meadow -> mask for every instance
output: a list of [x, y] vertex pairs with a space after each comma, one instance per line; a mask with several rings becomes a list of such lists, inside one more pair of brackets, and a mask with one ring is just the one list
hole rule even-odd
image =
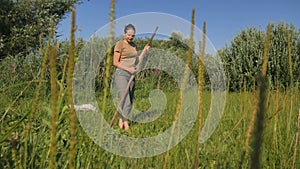
[[[24, 96], [18, 99], [4, 119], [1, 119], [1, 164], [2, 168], [23, 168], [25, 162], [28, 168], [47, 168], [49, 164], [50, 139], [51, 123], [51, 108], [47, 97], [41, 99], [41, 105], [35, 116], [30, 140], [25, 140], [26, 131], [25, 129], [28, 122], [28, 115], [31, 110], [32, 98]], [[241, 91], [228, 93], [227, 94], [226, 104], [224, 114], [217, 128], [209, 139], [200, 145], [199, 158], [199, 164], [198, 168], [241, 168], [248, 168], [249, 156], [241, 163], [241, 158], [246, 138], [246, 134], [249, 124], [254, 105], [255, 95], [253, 92]], [[266, 113], [262, 149], [262, 168], [291, 168], [293, 163], [295, 139], [297, 128], [297, 113], [300, 106], [299, 95], [299, 91], [294, 92], [277, 90], [268, 94], [268, 110]], [[131, 158], [119, 156], [104, 150], [89, 137], [82, 128], [79, 123], [77, 123], [75, 168], [163, 168], [167, 152], [153, 157], [139, 158]], [[132, 123], [130, 132], [119, 131], [116, 123], [114, 126], [115, 131], [135, 138], [142, 137], [150, 137], [158, 134], [162, 132], [172, 124], [178, 92], [165, 91], [168, 101], [165, 112], [158, 119], [153, 122], [144, 124]], [[195, 158], [197, 138], [197, 130], [198, 122], [196, 122], [186, 137], [177, 145], [169, 151], [169, 156], [166, 162], [168, 168], [193, 168]], [[55, 160], [55, 166], [58, 168], [67, 168], [68, 156], [70, 140], [69, 125], [70, 122], [67, 111], [62, 111], [58, 114], [56, 155]], [[141, 110], [146, 110], [149, 106], [148, 96], [137, 94], [147, 92], [144, 88], [152, 89], [156, 87], [150, 83], [144, 83], [140, 80], [137, 84], [137, 93], [134, 106]], [[1, 112], [4, 112], [11, 101], [8, 92], [1, 91]], [[204, 118], [210, 108], [210, 92], [205, 92], [203, 99]], [[26, 159], [24, 159], [24, 142], [29, 141], [28, 154]], [[108, 112], [114, 112], [115, 106], [108, 106]], [[299, 158], [297, 158], [295, 168], [298, 168], [300, 164]], [[106, 116], [107, 121], [111, 120], [112, 114]], [[112, 100], [108, 100], [109, 105], [113, 105]], [[101, 98], [98, 99], [99, 103], [101, 103]]]

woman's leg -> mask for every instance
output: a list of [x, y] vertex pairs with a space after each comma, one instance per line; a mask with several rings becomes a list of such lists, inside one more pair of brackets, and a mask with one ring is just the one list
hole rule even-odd
[[136, 80], [133, 80], [130, 85], [128, 93], [126, 97], [125, 102], [123, 108], [124, 115], [123, 122], [123, 123], [125, 130], [129, 130], [128, 117], [132, 109], [133, 101], [134, 97], [135, 81]]
[[133, 80], [129, 88], [129, 91], [126, 91], [126, 88], [130, 79], [131, 76], [132, 75], [127, 72], [123, 70], [117, 70], [116, 74], [115, 75], [115, 81], [119, 97], [119, 102], [124, 95], [126, 92], [126, 96], [122, 105], [121, 106], [122, 112], [120, 112], [120, 114], [119, 127], [122, 128], [124, 124], [125, 130], [127, 130], [129, 129], [128, 120], [128, 116], [131, 111], [133, 102], [133, 98], [135, 81]]

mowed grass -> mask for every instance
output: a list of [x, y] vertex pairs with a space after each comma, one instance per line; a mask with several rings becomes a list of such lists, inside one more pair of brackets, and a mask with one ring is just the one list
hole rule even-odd
[[[45, 96], [41, 98], [41, 103], [34, 119], [32, 132], [30, 136], [30, 140], [25, 140], [25, 129], [28, 122], [29, 116], [20, 121], [24, 116], [30, 112], [33, 98], [24, 96], [17, 100], [0, 123], [1, 141], [13, 126], [13, 132], [0, 143], [0, 168], [22, 167], [26, 162], [28, 168], [46, 168], [49, 164], [49, 159], [51, 119], [51, 113], [49, 97]], [[227, 93], [225, 110], [221, 120], [211, 137], [204, 143], [200, 145], [199, 164], [199, 168], [238, 168], [246, 137], [246, 133], [252, 112], [254, 108], [255, 93], [251, 92]], [[272, 91], [268, 93], [267, 110], [265, 117], [265, 128], [263, 137], [262, 164], [264, 168], [291, 168], [293, 157], [298, 111], [300, 107], [299, 95], [299, 91], [287, 92]], [[132, 158], [122, 157], [111, 153], [103, 149], [95, 143], [89, 137], [78, 122], [77, 127], [75, 168], [162, 168], [164, 163], [166, 152], [153, 157], [139, 158]], [[172, 125], [174, 118], [178, 96], [178, 89], [168, 86], [163, 86], [162, 89], [167, 99], [167, 103], [165, 111], [154, 121], [147, 123], [142, 123], [132, 122], [130, 132], [119, 131], [116, 119], [114, 126], [115, 131], [137, 138], [151, 137], [163, 132]], [[196, 119], [194, 126], [185, 138], [176, 146], [170, 150], [166, 168], [193, 168], [196, 149], [198, 123]], [[55, 164], [57, 168], [67, 168], [68, 156], [70, 140], [68, 109], [60, 109], [58, 115], [57, 152]], [[145, 111], [151, 106], [148, 99], [150, 91], [155, 89], [155, 84], [141, 81], [137, 82], [134, 106], [140, 110]], [[9, 105], [14, 99], [10, 96], [9, 91], [1, 92], [1, 112], [4, 112]], [[203, 99], [204, 121], [210, 109], [211, 93], [206, 91]], [[111, 96], [108, 96], [107, 111], [105, 118], [109, 123], [115, 109]], [[28, 159], [23, 158], [25, 141], [29, 142]], [[300, 167], [299, 150], [297, 154], [296, 168]], [[241, 166], [247, 167], [249, 160], [249, 155]], [[97, 93], [99, 105], [101, 105], [101, 93]], [[3, 113], [0, 114], [2, 119]], [[249, 148], [249, 152], [253, 151]]]

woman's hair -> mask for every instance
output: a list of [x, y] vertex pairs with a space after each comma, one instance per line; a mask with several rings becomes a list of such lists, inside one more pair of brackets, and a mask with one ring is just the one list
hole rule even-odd
[[127, 30], [132, 29], [135, 31], [135, 27], [131, 24], [127, 24], [129, 25], [126, 25], [124, 29], [124, 33], [128, 32], [127, 31]]

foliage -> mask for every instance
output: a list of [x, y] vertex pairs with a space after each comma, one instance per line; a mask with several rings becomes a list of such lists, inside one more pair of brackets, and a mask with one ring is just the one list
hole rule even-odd
[[37, 58], [36, 56], [32, 55], [28, 55], [26, 58], [22, 59], [18, 59], [17, 57], [13, 57], [11, 56], [6, 58], [0, 62], [0, 87], [1, 89], [5, 89], [7, 87], [20, 84], [17, 88], [18, 89], [22, 89], [22, 83], [25, 83], [30, 81], [34, 79], [39, 71], [40, 66], [41, 58]]
[[[227, 77], [230, 81], [230, 90], [236, 90], [240, 89], [241, 84], [245, 83], [248, 89], [254, 89], [255, 78], [260, 70], [262, 63], [262, 56], [265, 37], [266, 33], [253, 27], [241, 31], [231, 42], [230, 46], [226, 45], [223, 49], [219, 50], [219, 54], [223, 61]], [[288, 33], [290, 33], [291, 39], [291, 47], [292, 67], [294, 83], [299, 82], [300, 74], [300, 57], [299, 53], [300, 37], [300, 31], [296, 29], [293, 25], [287, 25], [282, 22], [277, 24], [272, 24], [273, 29], [272, 30], [270, 43], [268, 67], [267, 74], [270, 80], [271, 84], [270, 84], [273, 88], [278, 85], [286, 88], [291, 84], [289, 74], [288, 47]]]
[[36, 0], [22, 0], [18, 1], [10, 0], [4, 0], [0, 2], [0, 38], [3, 42], [0, 41], [0, 60], [10, 55], [14, 56], [22, 54], [22, 56], [36, 50], [42, 43], [42, 39], [46, 39], [48, 35], [49, 29], [52, 25], [56, 25], [61, 20], [74, 4], [79, 3], [79, 0], [70, 0], [66, 1], [48, 0], [44, 1]]

